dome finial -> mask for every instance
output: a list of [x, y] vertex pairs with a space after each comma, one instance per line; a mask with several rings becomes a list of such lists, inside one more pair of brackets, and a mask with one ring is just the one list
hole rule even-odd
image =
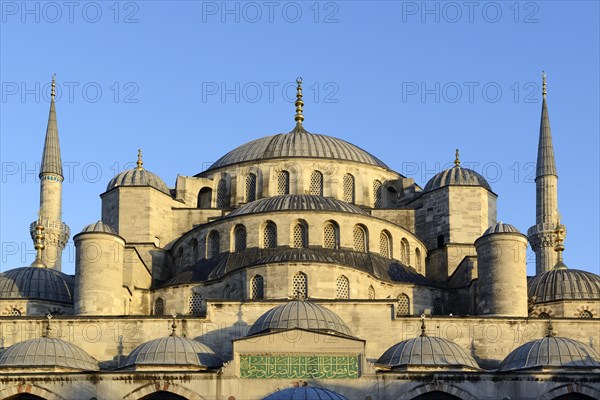
[[427, 315], [423, 314], [421, 316], [421, 322], [422, 320], [421, 327], [421, 337], [427, 336], [426, 333], [426, 327], [425, 322], [426, 316]]
[[50, 312], [48, 315], [47, 313], [47, 322], [45, 331], [43, 335], [41, 336], [48, 338], [50, 337], [51, 331], [52, 330], [51, 325], [51, 320], [53, 316]]
[[455, 159], [454, 161], [455, 167], [459, 167], [460, 165], [459, 153], [459, 149], [457, 148], [455, 152]]
[[41, 209], [38, 213], [38, 219], [37, 224], [35, 228], [35, 237], [34, 248], [36, 251], [36, 257], [34, 261], [31, 265], [32, 267], [36, 267], [47, 268], [43, 261], [42, 252], [45, 248], [45, 243], [44, 227], [42, 222]]
[[547, 93], [546, 72], [545, 74], [545, 71], [542, 71], [542, 95], [545, 97]]
[[554, 249], [557, 253], [557, 261], [553, 269], [567, 269], [567, 267], [563, 260], [562, 254], [565, 249], [563, 242], [564, 240], [564, 228], [562, 224], [561, 226], [560, 220], [559, 216], [555, 230], [555, 241], [556, 243]]
[[140, 149], [138, 149], [137, 170], [141, 171], [142, 170], [143, 170], [142, 164], [143, 166], [142, 155], [142, 150]]
[[303, 123], [304, 119], [303, 112], [303, 107], [304, 103], [302, 99], [303, 98], [302, 89], [302, 77], [298, 77], [296, 80], [297, 86], [297, 98], [295, 103], [296, 109], [296, 113], [295, 117], [296, 125], [294, 131], [303, 131]]
[[171, 329], [172, 331], [170, 336], [176, 336], [176, 331], [177, 325], [176, 321], [177, 313], [173, 313], [172, 316], [173, 320], [172, 321]]
[[54, 102], [56, 93], [56, 74], [53, 74], [52, 78], [51, 89], [51, 101]]

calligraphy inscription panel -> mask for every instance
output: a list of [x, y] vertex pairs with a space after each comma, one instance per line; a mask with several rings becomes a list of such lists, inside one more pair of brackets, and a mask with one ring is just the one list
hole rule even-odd
[[359, 355], [270, 355], [266, 356], [248, 355], [240, 355], [240, 377], [243, 379], [269, 379], [292, 378], [340, 379], [355, 379], [359, 377]]

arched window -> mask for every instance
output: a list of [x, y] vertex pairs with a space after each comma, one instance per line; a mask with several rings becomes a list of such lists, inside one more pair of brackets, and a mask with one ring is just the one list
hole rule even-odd
[[200, 258], [198, 242], [196, 238], [193, 238], [190, 243], [192, 258], [192, 263], [196, 263], [199, 259]]
[[304, 299], [308, 298], [308, 292], [307, 277], [304, 273], [300, 272], [293, 276], [292, 285], [293, 297], [299, 299]]
[[154, 315], [157, 316], [163, 316], [165, 311], [165, 307], [164, 300], [160, 297], [155, 300], [154, 309]]
[[18, 317], [22, 315], [21, 311], [20, 310], [16, 308], [12, 308], [9, 313], [9, 316]]
[[308, 230], [306, 226], [302, 223], [297, 223], [293, 229], [293, 248], [308, 248]]
[[409, 244], [406, 238], [402, 238], [401, 243], [401, 260], [403, 264], [407, 266], [410, 265], [410, 253]]
[[593, 313], [588, 310], [584, 310], [579, 313], [579, 318], [588, 319], [589, 319], [593, 318]]
[[251, 299], [263, 299], [264, 297], [264, 280], [262, 276], [261, 275], [257, 275], [252, 278], [251, 285]]
[[220, 179], [218, 183], [217, 190], [217, 208], [224, 208], [228, 206], [229, 200], [228, 198], [227, 187], [225, 179]]
[[389, 233], [385, 231], [381, 231], [380, 236], [380, 255], [387, 258], [392, 258], [391, 245], [391, 241]]
[[251, 173], [246, 176], [245, 187], [245, 199], [247, 203], [251, 202], [256, 200], [256, 192], [257, 178], [255, 174]]
[[421, 252], [419, 248], [415, 248], [415, 260], [416, 268], [417, 272], [422, 273], [423, 273], [422, 268], [422, 263]]
[[335, 249], [339, 248], [339, 230], [336, 224], [332, 222], [327, 222], [324, 227], [323, 236], [323, 247], [330, 249]]
[[377, 180], [373, 180], [373, 187], [374, 207], [377, 208], [381, 208], [382, 204], [382, 185], [381, 181]]
[[372, 285], [370, 285], [368, 289], [368, 299], [375, 299], [375, 291]]
[[198, 197], [197, 207], [200, 208], [211, 208], [212, 198], [212, 189], [207, 187], [203, 187], [199, 192]]
[[277, 178], [277, 193], [278, 195], [282, 195], [289, 194], [290, 190], [290, 176], [288, 171], [280, 171]]
[[336, 281], [336, 299], [349, 299], [350, 291], [348, 278], [342, 275], [342, 276], [338, 277]]
[[441, 315], [444, 313], [444, 309], [442, 299], [440, 298], [435, 298], [434, 301], [434, 305], [433, 314], [436, 315]]
[[364, 228], [358, 225], [357, 224], [354, 228], [353, 232], [354, 240], [354, 251], [361, 252], [367, 252], [367, 236]]
[[396, 316], [405, 316], [410, 315], [410, 302], [409, 298], [406, 294], [402, 293], [397, 297], [396, 308]]
[[346, 174], [343, 178], [343, 200], [346, 202], [353, 204], [355, 203], [355, 180], [352, 174]]
[[310, 184], [310, 194], [313, 195], [317, 195], [322, 196], [323, 194], [323, 175], [321, 172], [317, 171], [313, 171], [311, 175]]
[[208, 259], [216, 257], [220, 252], [220, 234], [216, 231], [211, 231], [208, 237], [207, 242], [207, 257]]
[[395, 187], [391, 186], [387, 186], [387, 197], [388, 207], [395, 208], [398, 206], [398, 193]]
[[201, 315], [202, 311], [202, 299], [201, 295], [197, 293], [193, 293], [189, 298], [189, 314], [193, 316], [197, 316]]
[[269, 221], [265, 226], [263, 232], [263, 248], [275, 248], [277, 245], [277, 228], [275, 224]]
[[241, 251], [245, 250], [247, 246], [247, 236], [246, 229], [244, 225], [237, 225], [234, 230], [234, 251], [238, 252]]
[[544, 312], [540, 312], [538, 316], [538, 318], [543, 319], [550, 319], [550, 315], [548, 313]]

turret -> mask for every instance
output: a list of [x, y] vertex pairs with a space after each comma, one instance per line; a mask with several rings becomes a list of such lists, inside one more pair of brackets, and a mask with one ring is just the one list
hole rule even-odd
[[536, 255], [536, 275], [553, 269], [558, 256], [554, 250], [554, 241], [553, 236], [556, 224], [560, 217], [558, 209], [558, 193], [557, 186], [558, 180], [546, 97], [546, 74], [543, 75], [542, 93], [543, 97], [538, 148], [536, 174], [536, 224], [528, 230], [528, 235], [532, 248]]
[[478, 264], [478, 276], [477, 291], [476, 314], [481, 315], [510, 316], [521, 316], [525, 317], [528, 315], [527, 294], [526, 257], [527, 238], [513, 226], [508, 224], [497, 223], [486, 230], [482, 236], [475, 242]]
[[[45, 229], [45, 247], [42, 254], [42, 261], [47, 267], [61, 271], [62, 252], [70, 236], [70, 228], [62, 222], [62, 183], [64, 179], [62, 173], [62, 165], [55, 106], [55, 76], [53, 76], [52, 83], [50, 109], [39, 177], [40, 181], [40, 201], [39, 220]], [[35, 241], [37, 221], [30, 224], [30, 236]]]

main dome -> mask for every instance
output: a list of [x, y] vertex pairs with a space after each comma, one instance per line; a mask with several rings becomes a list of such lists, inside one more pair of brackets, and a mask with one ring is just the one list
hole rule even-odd
[[226, 166], [245, 162], [281, 158], [319, 158], [350, 161], [390, 169], [387, 165], [376, 157], [362, 149], [344, 140], [329, 136], [311, 133], [302, 130], [273, 135], [257, 139], [242, 145], [224, 155], [209, 167], [208, 171]]
[[54, 301], [66, 303], [72, 303], [73, 283], [73, 277], [49, 268], [33, 267], [21, 267], [0, 273], [0, 299], [36, 299]]

